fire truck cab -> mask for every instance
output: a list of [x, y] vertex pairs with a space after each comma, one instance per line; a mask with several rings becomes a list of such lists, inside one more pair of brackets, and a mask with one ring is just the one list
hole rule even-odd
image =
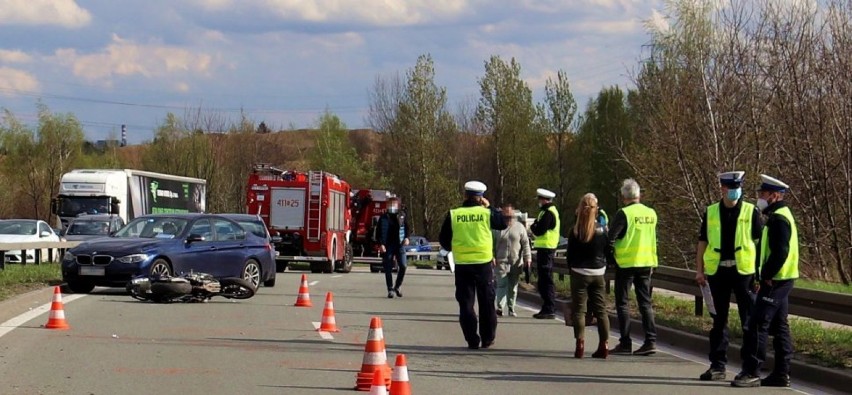
[[360, 189], [362, 190], [353, 190], [351, 196], [352, 228], [353, 234], [351, 238], [355, 256], [378, 256], [378, 246], [374, 238], [374, 230], [380, 216], [387, 211], [387, 200], [395, 195], [389, 191], [383, 190]]
[[309, 262], [312, 273], [350, 272], [352, 267], [352, 248], [349, 242], [351, 214], [349, 208], [350, 185], [333, 174], [321, 171], [304, 172], [280, 169], [266, 164], [257, 164], [249, 176], [247, 188], [247, 213], [261, 216], [274, 239], [273, 243], [277, 252], [276, 268], [279, 273], [285, 271], [290, 262]]

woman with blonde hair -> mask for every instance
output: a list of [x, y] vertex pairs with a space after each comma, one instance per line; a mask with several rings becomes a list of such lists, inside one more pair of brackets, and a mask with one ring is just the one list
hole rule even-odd
[[606, 269], [605, 251], [607, 244], [606, 227], [597, 221], [598, 201], [595, 195], [587, 192], [581, 199], [576, 210], [576, 221], [572, 229], [569, 233], [566, 257], [568, 265], [571, 270], [571, 284], [572, 322], [576, 341], [575, 358], [582, 358], [584, 353], [585, 319], [587, 300], [592, 314], [597, 320], [599, 340], [598, 349], [592, 354], [592, 358], [607, 358], [608, 354], [607, 341], [609, 334], [609, 323], [604, 296], [605, 292], [605, 283], [604, 276]]

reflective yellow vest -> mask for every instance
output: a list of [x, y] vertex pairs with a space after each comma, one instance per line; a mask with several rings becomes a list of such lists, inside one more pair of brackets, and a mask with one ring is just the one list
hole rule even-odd
[[[534, 244], [534, 248], [556, 249], [559, 243], [559, 239], [560, 221], [558, 211], [552, 204], [547, 210], [552, 213], [555, 219], [555, 225], [553, 229], [547, 230], [543, 235], [535, 237]], [[537, 219], [540, 220], [544, 214], [545, 210], [540, 210]]]
[[[748, 275], [755, 273], [755, 261], [757, 257], [757, 251], [755, 242], [752, 238], [751, 234], [754, 205], [743, 201], [737, 221], [736, 226], [734, 240], [736, 266], [739, 274]], [[707, 247], [703, 255], [704, 263], [704, 274], [713, 275], [717, 272], [721, 257], [721, 227], [720, 202], [707, 207]]]
[[[799, 261], [799, 248], [797, 227], [789, 207], [782, 207], [770, 215], [780, 215], [786, 219], [790, 225], [791, 229], [791, 234], [789, 242], [789, 253], [782, 267], [779, 271], [773, 278], [773, 280], [786, 280], [795, 279], [799, 277], [798, 265]], [[768, 228], [764, 226], [761, 239], [761, 255], [760, 259], [761, 265], [765, 264], [770, 254], [768, 243]]]
[[493, 258], [493, 251], [491, 225], [491, 210], [480, 206], [471, 206], [450, 210], [450, 218], [453, 235], [452, 242], [452, 250], [455, 264], [478, 264], [490, 262]]
[[627, 225], [624, 237], [616, 241], [614, 245], [615, 249], [614, 253], [616, 262], [620, 268], [643, 267], [658, 267], [658, 262], [656, 233], [657, 215], [654, 210], [640, 203], [636, 203], [620, 209], [625, 213]]

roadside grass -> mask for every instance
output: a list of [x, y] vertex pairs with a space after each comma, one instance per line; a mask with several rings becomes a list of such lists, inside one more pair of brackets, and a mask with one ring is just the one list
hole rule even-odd
[[11, 264], [7, 264], [4, 270], [0, 270], [0, 300], [4, 300], [19, 294], [43, 287], [62, 284], [60, 264], [56, 263], [44, 263], [39, 265], [29, 264], [30, 265]]
[[[794, 358], [805, 362], [833, 368], [852, 369], [852, 330], [844, 327], [825, 327], [818, 322], [807, 318], [791, 318], [789, 322], [796, 352]], [[694, 316], [694, 300], [655, 293], [653, 297], [655, 320], [658, 325], [680, 330], [701, 336], [708, 336], [712, 325], [712, 319], [705, 310], [703, 316]], [[742, 324], [736, 306], [732, 305], [730, 309], [728, 327], [731, 344], [741, 345], [743, 338]], [[570, 278], [566, 275], [563, 280], [559, 280], [559, 275], [555, 275], [554, 280], [559, 298], [570, 298]], [[631, 317], [639, 318], [637, 305], [631, 291]], [[607, 297], [608, 310], [614, 314], [614, 297], [611, 292]], [[773, 353], [771, 339], [768, 345], [768, 354]], [[532, 279], [531, 284], [537, 283]]]
[[796, 287], [809, 289], [830, 292], [849, 294], [852, 294], [852, 285], [847, 285], [839, 283], [832, 283], [821, 281], [812, 280], [808, 280], [798, 279], [795, 284]]

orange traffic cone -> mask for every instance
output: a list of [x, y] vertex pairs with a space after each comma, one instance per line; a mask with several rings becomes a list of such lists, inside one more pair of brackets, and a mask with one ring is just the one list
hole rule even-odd
[[298, 296], [296, 301], [295, 306], [300, 307], [312, 307], [312, 302], [311, 302], [308, 288], [307, 277], [305, 274], [302, 274], [301, 280], [301, 284], [298, 292]]
[[56, 285], [54, 292], [54, 296], [49, 315], [49, 319], [44, 328], [51, 329], [66, 330], [70, 328], [65, 319], [63, 303], [62, 300], [60, 287]]
[[388, 389], [384, 383], [385, 379], [382, 369], [376, 369], [374, 372], [371, 386], [369, 395], [388, 395]]
[[323, 311], [321, 320], [321, 324], [318, 331], [333, 332], [339, 332], [339, 329], [337, 328], [334, 314], [333, 301], [333, 296], [332, 292], [328, 292], [327, 294], [325, 306]]
[[392, 381], [390, 389], [390, 395], [411, 395], [411, 390], [406, 362], [406, 358], [404, 354], [397, 354], [396, 360], [392, 375]]
[[361, 371], [356, 375], [356, 390], [363, 391], [369, 391], [374, 380], [374, 374], [377, 369], [381, 370], [383, 375], [382, 378], [388, 388], [391, 384], [390, 376], [391, 370], [387, 360], [381, 320], [379, 317], [372, 317], [367, 341], [365, 347], [365, 353], [363, 359]]

